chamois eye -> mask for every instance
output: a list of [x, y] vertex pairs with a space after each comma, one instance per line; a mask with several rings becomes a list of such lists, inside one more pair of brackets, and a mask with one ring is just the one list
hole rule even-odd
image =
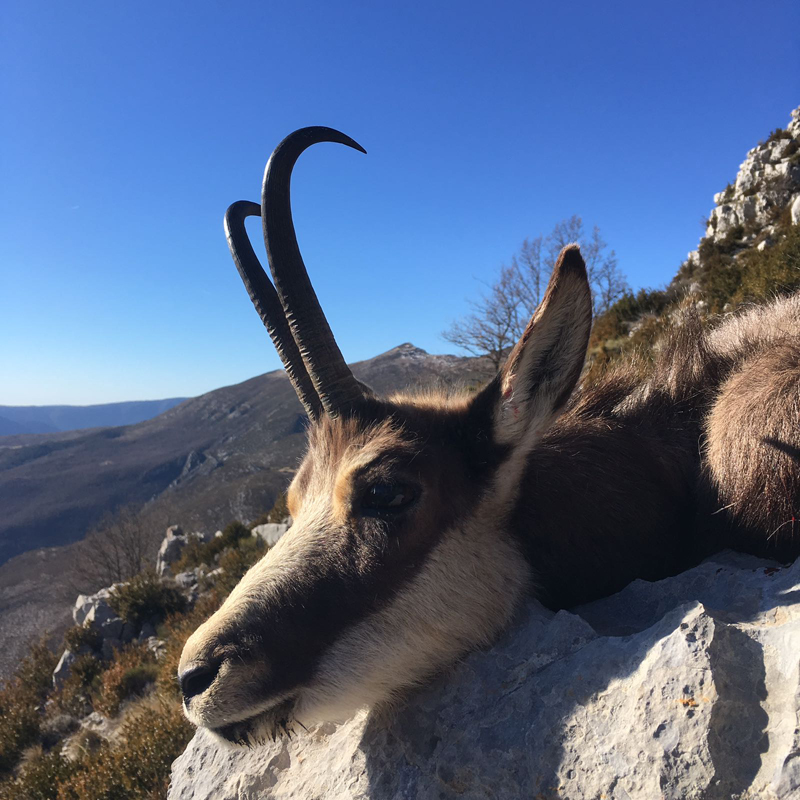
[[405, 484], [385, 482], [371, 485], [364, 494], [361, 501], [361, 510], [367, 514], [389, 514], [406, 510], [416, 498], [416, 492], [412, 487]]

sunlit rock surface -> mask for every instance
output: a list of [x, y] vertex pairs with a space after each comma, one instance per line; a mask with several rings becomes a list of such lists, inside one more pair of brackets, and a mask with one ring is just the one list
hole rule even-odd
[[200, 731], [173, 766], [170, 800], [245, 798], [373, 798], [377, 800], [511, 798], [675, 798], [800, 798], [800, 727], [798, 720], [800, 641], [800, 563], [790, 567], [726, 552], [681, 575], [655, 583], [636, 581], [617, 595], [570, 612], [552, 614], [532, 602], [492, 650], [471, 655], [449, 675], [411, 697], [404, 708], [383, 719], [363, 712], [340, 727], [329, 725], [251, 750], [228, 749]]

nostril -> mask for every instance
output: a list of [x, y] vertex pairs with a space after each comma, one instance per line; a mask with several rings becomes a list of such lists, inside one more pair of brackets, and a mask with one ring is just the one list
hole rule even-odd
[[180, 688], [185, 700], [187, 700], [206, 691], [214, 681], [219, 671], [219, 664], [213, 665], [200, 665], [192, 667], [179, 675], [179, 680]]

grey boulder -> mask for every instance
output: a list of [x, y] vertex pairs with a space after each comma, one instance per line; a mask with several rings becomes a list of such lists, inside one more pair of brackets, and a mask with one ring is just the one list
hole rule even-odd
[[59, 689], [71, 673], [71, 667], [77, 657], [72, 651], [66, 649], [62, 654], [53, 672], [52, 679], [54, 688]]
[[209, 541], [212, 537], [202, 532], [196, 532], [184, 534], [180, 526], [175, 525], [168, 528], [158, 551], [156, 562], [156, 571], [159, 576], [171, 575], [171, 565], [178, 561], [185, 546], [193, 539], [204, 543]]
[[268, 523], [256, 526], [252, 530], [252, 535], [260, 537], [268, 547], [274, 546], [281, 537], [285, 534], [290, 525], [283, 523]]
[[76, 625], [83, 625], [89, 615], [97, 606], [102, 605], [108, 606], [107, 601], [113, 587], [106, 587], [91, 595], [78, 595], [72, 612], [74, 621]]

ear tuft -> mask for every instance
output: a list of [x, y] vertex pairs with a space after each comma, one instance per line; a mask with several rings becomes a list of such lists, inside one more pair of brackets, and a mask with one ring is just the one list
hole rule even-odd
[[580, 252], [580, 245], [577, 243], [569, 243], [561, 251], [557, 260], [555, 270], [577, 270], [579, 274], [586, 276], [586, 269], [585, 264]]

